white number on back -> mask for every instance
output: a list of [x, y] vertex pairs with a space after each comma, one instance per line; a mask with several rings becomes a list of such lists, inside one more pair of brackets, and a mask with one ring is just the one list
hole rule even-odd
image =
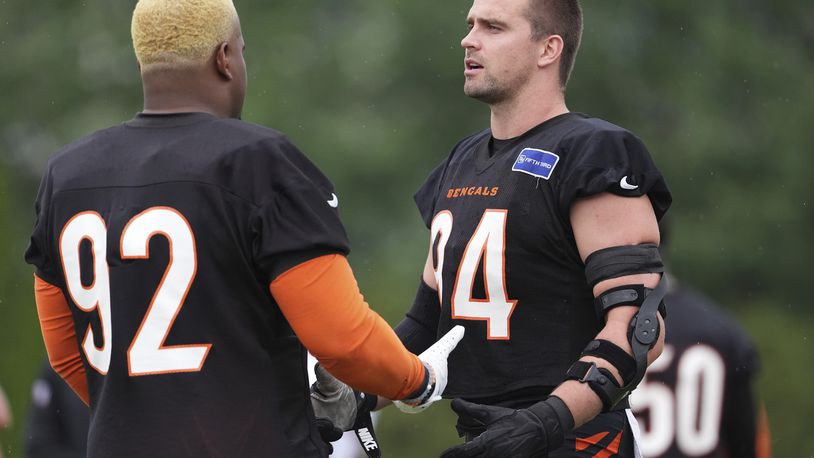
[[[83, 350], [90, 365], [103, 375], [107, 373], [110, 364], [111, 352], [110, 340], [112, 335], [109, 270], [106, 260], [107, 252], [107, 230], [104, 220], [97, 212], [83, 212], [74, 216], [66, 225], [61, 234], [59, 242], [61, 256], [68, 292], [76, 306], [84, 312], [97, 312], [102, 326], [102, 348], [97, 348], [94, 343], [94, 333], [89, 325], [82, 344]], [[79, 245], [86, 240], [90, 242], [93, 261], [93, 282], [87, 289], [81, 279]]]
[[[634, 412], [649, 410], [650, 419], [648, 429], [642, 429], [642, 453], [646, 456], [658, 456], [666, 452], [674, 440], [678, 449], [687, 456], [703, 456], [713, 451], [718, 444], [718, 436], [723, 403], [725, 365], [719, 353], [712, 348], [705, 345], [695, 345], [684, 352], [676, 363], [677, 381], [675, 393], [661, 383], [649, 382], [647, 375], [633, 393], [630, 400]], [[662, 354], [648, 369], [648, 374], [662, 371], [668, 368], [674, 356], [673, 346], [666, 345]]]
[[[133, 339], [127, 354], [129, 373], [134, 376], [165, 373], [200, 371], [211, 344], [164, 346], [164, 342], [182, 306], [195, 276], [197, 265], [195, 242], [192, 230], [185, 218], [176, 210], [166, 207], [153, 207], [132, 218], [121, 232], [121, 259], [149, 259], [149, 243], [153, 236], [163, 236], [168, 240], [170, 251], [170, 262], [138, 331]], [[91, 366], [103, 375], [108, 372], [111, 356], [112, 326], [109, 267], [106, 261], [107, 230], [101, 216], [93, 212], [84, 212], [77, 215], [67, 223], [60, 238], [60, 249], [68, 291], [77, 307], [86, 312], [98, 311], [102, 325], [102, 348], [96, 348], [93, 342], [93, 332], [89, 326], [83, 344], [83, 350]], [[82, 283], [78, 248], [83, 240], [89, 240], [92, 247], [94, 269], [92, 285], [86, 289]]]

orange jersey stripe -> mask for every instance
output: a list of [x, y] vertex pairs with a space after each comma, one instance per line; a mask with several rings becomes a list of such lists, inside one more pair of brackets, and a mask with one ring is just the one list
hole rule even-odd
[[586, 438], [578, 437], [576, 439], [575, 447], [576, 451], [583, 451], [591, 446], [596, 445], [610, 433], [606, 431], [607, 432], [602, 432]]
[[420, 388], [424, 375], [423, 363], [405, 348], [387, 322], [369, 308], [361, 294], [350, 266], [343, 255], [328, 255], [309, 260], [281, 274], [270, 285], [271, 292], [284, 315], [303, 344], [327, 370], [341, 380], [357, 389], [383, 396], [389, 399], [401, 399]]
[[[575, 450], [578, 451], [584, 451], [591, 447], [601, 448], [599, 444], [611, 432], [605, 431], [586, 438], [576, 437]], [[614, 438], [608, 446], [600, 449], [593, 456], [593, 458], [608, 458], [618, 453], [619, 447], [623, 433], [624, 432], [619, 432]]]
[[88, 384], [77, 341], [72, 314], [63, 292], [59, 287], [50, 284], [35, 275], [34, 280], [35, 297], [43, 338], [51, 365], [54, 369], [78, 395], [85, 404], [89, 404], [89, 397]]

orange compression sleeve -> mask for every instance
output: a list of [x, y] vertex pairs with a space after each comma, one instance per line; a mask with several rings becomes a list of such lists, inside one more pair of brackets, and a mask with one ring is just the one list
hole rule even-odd
[[761, 403], [756, 426], [756, 458], [772, 458], [771, 439], [772, 441], [768, 417], [765, 403]]
[[362, 296], [350, 266], [343, 255], [327, 255], [304, 262], [280, 275], [270, 285], [271, 292], [284, 315], [303, 344], [329, 372], [356, 389], [380, 395], [390, 399], [401, 399], [420, 388], [424, 378], [425, 370], [420, 360], [405, 348], [387, 322], [369, 307]]
[[72, 314], [61, 288], [50, 284], [35, 275], [34, 280], [35, 298], [43, 337], [50, 363], [53, 368], [77, 394], [87, 406], [89, 402], [89, 393], [86, 375], [78, 347]]

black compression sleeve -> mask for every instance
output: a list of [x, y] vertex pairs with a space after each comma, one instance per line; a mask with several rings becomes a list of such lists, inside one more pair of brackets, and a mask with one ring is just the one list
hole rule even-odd
[[421, 279], [412, 307], [406, 314], [405, 318], [394, 328], [396, 333], [407, 349], [413, 353], [418, 354], [430, 347], [436, 341], [438, 332], [438, 324], [440, 317], [440, 305], [437, 291], [430, 287]]

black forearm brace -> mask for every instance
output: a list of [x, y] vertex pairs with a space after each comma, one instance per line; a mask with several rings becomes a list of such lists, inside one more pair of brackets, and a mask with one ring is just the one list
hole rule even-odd
[[394, 328], [397, 335], [407, 349], [415, 354], [419, 354], [435, 343], [438, 337], [438, 324], [440, 317], [440, 304], [437, 291], [430, 288], [421, 278], [412, 307], [406, 314], [405, 318]]

